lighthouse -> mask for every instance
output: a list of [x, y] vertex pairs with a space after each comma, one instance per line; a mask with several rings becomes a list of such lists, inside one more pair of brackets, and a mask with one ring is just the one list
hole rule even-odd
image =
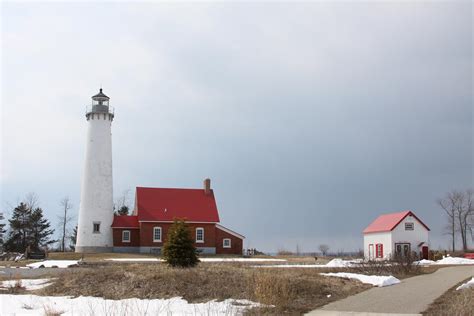
[[82, 180], [81, 193], [76, 244], [75, 251], [83, 253], [86, 252], [107, 252], [112, 251], [113, 247], [112, 233], [111, 225], [113, 220], [113, 192], [112, 159], [111, 127], [114, 116], [113, 108], [109, 104], [110, 98], [104, 94], [101, 88], [98, 94], [92, 96], [92, 104], [87, 107], [86, 114], [87, 126], [86, 149], [85, 161]]

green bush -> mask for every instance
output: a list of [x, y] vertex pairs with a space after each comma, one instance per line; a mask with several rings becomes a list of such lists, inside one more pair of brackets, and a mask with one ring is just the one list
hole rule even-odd
[[175, 220], [169, 230], [163, 250], [163, 255], [166, 262], [173, 267], [195, 267], [199, 261], [197, 257], [197, 253], [188, 225], [182, 220]]

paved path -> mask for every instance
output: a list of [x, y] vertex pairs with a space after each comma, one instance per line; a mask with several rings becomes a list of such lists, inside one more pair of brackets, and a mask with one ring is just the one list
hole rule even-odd
[[460, 266], [441, 268], [431, 274], [426, 274], [405, 279], [399, 284], [391, 286], [371, 289], [324, 306], [320, 309], [311, 312], [305, 315], [375, 315], [371, 313], [412, 314], [418, 314], [426, 310], [431, 303], [449, 289], [458, 283], [474, 275], [474, 265], [467, 265], [465, 266]]

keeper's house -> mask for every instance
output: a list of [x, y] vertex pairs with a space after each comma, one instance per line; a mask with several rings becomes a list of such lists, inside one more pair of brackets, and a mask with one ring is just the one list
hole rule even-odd
[[366, 260], [384, 260], [389, 259], [396, 255], [405, 256], [409, 254], [415, 254], [421, 259], [428, 259], [429, 243], [429, 233], [430, 229], [411, 211], [405, 211], [381, 215], [376, 219], [363, 231], [364, 239], [364, 255]]
[[114, 252], [122, 252], [161, 253], [169, 229], [175, 218], [184, 219], [190, 228], [196, 247], [200, 253], [209, 254], [232, 254], [241, 255], [243, 250], [243, 241], [245, 237], [219, 224], [219, 216], [214, 194], [210, 186], [210, 179], [205, 179], [203, 189], [151, 188], [137, 187], [136, 191], [134, 211], [131, 216], [115, 216], [112, 223]]

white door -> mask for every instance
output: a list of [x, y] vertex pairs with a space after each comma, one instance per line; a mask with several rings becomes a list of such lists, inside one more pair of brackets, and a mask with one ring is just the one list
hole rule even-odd
[[373, 260], [374, 258], [374, 246], [373, 244], [369, 244], [369, 260]]

